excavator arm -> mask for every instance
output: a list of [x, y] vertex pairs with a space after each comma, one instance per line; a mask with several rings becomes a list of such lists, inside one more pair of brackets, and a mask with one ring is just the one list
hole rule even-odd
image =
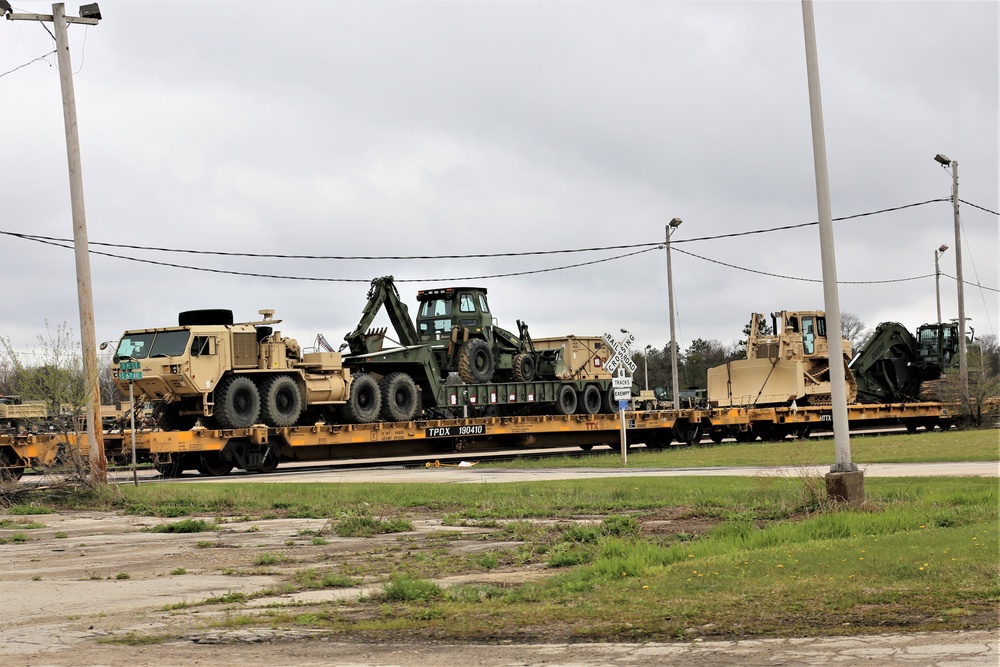
[[394, 284], [393, 276], [384, 276], [372, 280], [368, 295], [368, 301], [363, 311], [361, 319], [355, 330], [345, 336], [345, 340], [348, 344], [352, 354], [357, 355], [377, 351], [369, 348], [368, 329], [380, 310], [384, 306], [400, 343], [405, 347], [420, 344], [419, 337], [407, 307], [402, 301]]
[[893, 403], [917, 400], [921, 382], [937, 375], [920, 360], [916, 339], [900, 324], [893, 322], [881, 323], [862, 345], [849, 366], [857, 381], [859, 401], [870, 403]]

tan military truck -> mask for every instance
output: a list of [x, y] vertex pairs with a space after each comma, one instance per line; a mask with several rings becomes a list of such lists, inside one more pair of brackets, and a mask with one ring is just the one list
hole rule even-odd
[[370, 377], [359, 377], [352, 383], [350, 371], [342, 367], [339, 352], [316, 352], [304, 354], [295, 339], [283, 337], [272, 327], [282, 321], [273, 319], [274, 310], [260, 310], [261, 321], [234, 323], [230, 310], [198, 310], [180, 313], [178, 326], [126, 331], [119, 342], [113, 359], [115, 383], [126, 393], [131, 382], [137, 394], [149, 401], [161, 401], [157, 422], [163, 430], [190, 429], [200, 418], [204, 424], [224, 428], [244, 428], [255, 424], [282, 427], [298, 424], [307, 408], [344, 405], [346, 418], [366, 413], [358, 409], [373, 400], [379, 389]]

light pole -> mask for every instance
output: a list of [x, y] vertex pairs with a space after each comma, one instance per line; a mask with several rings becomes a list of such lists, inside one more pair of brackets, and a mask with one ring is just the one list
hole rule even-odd
[[961, 247], [961, 235], [959, 211], [958, 184], [958, 162], [953, 160], [942, 154], [937, 154], [934, 159], [945, 169], [951, 168], [952, 182], [952, 201], [954, 225], [958, 309], [959, 331], [959, 373], [963, 400], [968, 403], [970, 399], [966, 347], [966, 326], [964, 296], [964, 286]]
[[649, 389], [648, 374], [648, 356], [652, 346], [647, 344], [644, 350], [644, 370], [645, 390], [648, 391]]
[[937, 310], [937, 322], [939, 331], [938, 336], [942, 336], [940, 331], [942, 322], [940, 292], [940, 278], [939, 257], [948, 249], [948, 245], [942, 244], [939, 248], [934, 251], [935, 271], [936, 302]]
[[8, 1], [4, 0], [0, 4], [0, 14], [11, 20], [49, 21], [53, 23], [62, 96], [69, 173], [71, 212], [72, 216], [83, 363], [87, 401], [87, 443], [92, 477], [96, 483], [106, 483], [106, 460], [101, 426], [99, 372], [91, 283], [88, 237], [86, 223], [79, 137], [67, 28], [67, 24], [97, 25], [102, 17], [97, 3], [80, 6], [80, 17], [66, 16], [64, 3], [52, 4], [53, 15], [14, 13]]
[[665, 226], [666, 240], [666, 257], [670, 336], [671, 360], [672, 390], [673, 410], [680, 410], [677, 352], [675, 329], [675, 313], [672, 277], [670, 242], [671, 235], [682, 223], [681, 218], [674, 218]]

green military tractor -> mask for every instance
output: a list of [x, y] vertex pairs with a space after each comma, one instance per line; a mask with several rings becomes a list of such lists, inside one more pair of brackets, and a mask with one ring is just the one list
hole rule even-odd
[[[516, 335], [496, 325], [488, 305], [486, 288], [477, 287], [453, 287], [419, 291], [417, 295], [419, 305], [415, 323], [401, 299], [390, 275], [372, 280], [366, 305], [358, 326], [344, 338], [352, 354], [344, 358], [345, 366], [355, 374], [355, 391], [368, 391], [370, 412], [390, 421], [408, 421], [424, 407], [438, 407], [445, 382], [451, 373], [456, 373], [466, 385], [481, 385], [489, 383], [528, 383], [538, 380], [554, 380], [560, 351], [551, 349], [535, 349], [525, 324], [519, 321]], [[387, 329], [368, 329], [383, 306], [397, 335], [399, 348], [383, 349]], [[372, 376], [359, 385], [358, 375]], [[359, 421], [371, 421], [362, 415], [353, 415]], [[419, 387], [423, 400], [417, 396]]]

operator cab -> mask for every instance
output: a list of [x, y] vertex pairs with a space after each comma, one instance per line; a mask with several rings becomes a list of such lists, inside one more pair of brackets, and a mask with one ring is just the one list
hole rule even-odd
[[463, 288], [447, 288], [419, 291], [416, 296], [420, 304], [417, 317], [417, 328], [421, 340], [438, 340], [450, 337], [453, 327], [467, 328], [471, 334], [480, 334], [489, 339], [492, 325], [492, 318], [488, 305], [485, 288]]

